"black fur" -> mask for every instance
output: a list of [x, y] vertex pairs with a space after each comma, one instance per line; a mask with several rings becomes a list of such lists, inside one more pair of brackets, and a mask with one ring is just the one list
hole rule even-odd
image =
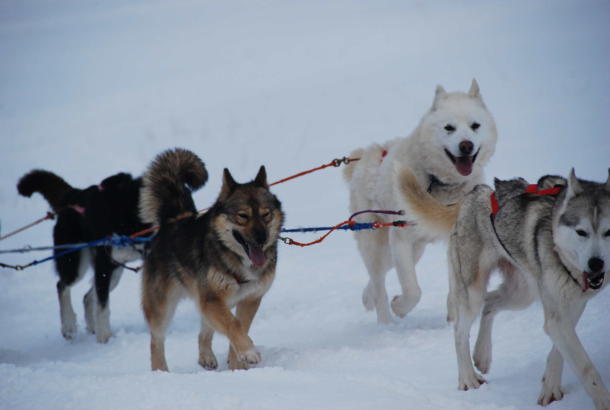
[[[43, 195], [57, 215], [57, 220], [53, 230], [54, 245], [61, 245], [93, 241], [113, 234], [129, 235], [151, 226], [141, 222], [138, 216], [139, 191], [142, 183], [140, 178], [134, 178], [128, 173], [119, 173], [106, 178], [99, 184], [83, 189], [74, 188], [54, 173], [42, 170], [34, 170], [22, 177], [19, 181], [17, 187], [19, 194], [28, 197], [37, 192]], [[88, 250], [92, 253], [91, 264], [94, 269], [94, 284], [100, 308], [106, 308], [108, 302], [112, 277], [120, 266], [111, 256], [112, 247], [99, 247]], [[55, 259], [55, 266], [59, 279], [57, 287], [60, 294], [74, 284], [79, 278], [79, 266], [83, 257], [83, 251], [78, 251]], [[56, 254], [64, 250], [57, 249]]]

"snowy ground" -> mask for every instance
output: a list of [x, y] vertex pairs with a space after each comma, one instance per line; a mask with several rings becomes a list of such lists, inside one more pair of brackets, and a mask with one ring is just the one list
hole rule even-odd
[[[48, 207], [42, 198], [18, 198], [14, 183], [33, 167], [51, 169], [76, 186], [88, 186], [119, 170], [140, 174], [157, 152], [175, 145], [193, 149], [206, 161], [212, 180], [195, 197], [200, 208], [209, 205], [218, 192], [222, 168], [228, 166], [239, 180], [252, 178], [261, 163], [266, 165], [271, 181], [324, 163], [357, 147], [409, 133], [429, 106], [437, 82], [449, 90], [466, 89], [475, 76], [500, 128], [497, 151], [488, 168], [488, 178], [522, 176], [533, 180], [545, 173], [565, 174], [574, 166], [580, 176], [603, 181], [610, 163], [610, 139], [608, 133], [610, 30], [607, 23], [610, 7], [607, 1], [342, 1], [97, 1], [5, 0], [0, 3], [0, 216], [4, 233], [44, 215]], [[22, 272], [0, 271], [0, 409], [144, 408], [281, 409], [534, 409], [549, 342], [543, 332], [541, 306], [500, 316], [495, 329], [494, 361], [488, 383], [477, 391], [457, 392], [457, 370], [451, 328], [445, 323], [446, 267], [443, 243], [430, 246], [418, 267], [423, 299], [410, 316], [390, 326], [377, 326], [374, 314], [364, 310], [360, 300], [367, 277], [350, 233], [336, 233], [321, 245], [305, 249], [281, 246], [277, 281], [265, 299], [250, 334], [264, 356], [262, 366], [243, 373], [226, 370], [227, 339], [219, 335], [213, 343], [222, 367], [210, 373], [197, 366], [198, 317], [192, 302], [182, 302], [166, 339], [170, 374], [149, 371], [148, 333], [139, 306], [139, 276], [128, 271], [111, 298], [113, 337], [107, 345], [99, 345], [85, 331], [80, 300], [89, 283], [85, 280], [72, 291], [81, 330], [72, 344], [61, 338], [52, 264], [47, 263]], [[329, 169], [274, 188], [286, 211], [288, 227], [333, 224], [347, 217], [347, 194], [338, 170]], [[610, 385], [609, 296], [607, 291], [590, 304], [577, 330], [606, 383]], [[563, 377], [567, 396], [551, 409], [582, 409], [593, 405], [569, 368]], [[1, 244], [1, 248], [50, 244], [52, 223], [47, 222]], [[47, 254], [2, 255], [1, 262], [24, 263]], [[388, 278], [389, 295], [398, 293], [398, 282], [392, 273]]]

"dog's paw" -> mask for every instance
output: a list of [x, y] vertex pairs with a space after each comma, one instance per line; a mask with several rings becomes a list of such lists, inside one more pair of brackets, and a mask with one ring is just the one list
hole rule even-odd
[[374, 297], [372, 294], [370, 286], [367, 285], [364, 289], [362, 295], [362, 302], [364, 306], [367, 311], [371, 311], [375, 309], [375, 302]]
[[245, 364], [252, 365], [258, 364], [261, 360], [261, 354], [255, 348], [251, 348], [251, 349], [245, 351], [239, 354], [238, 357], [239, 361]]
[[560, 386], [556, 385], [557, 386], [549, 386], [543, 383], [543, 387], [538, 399], [538, 404], [542, 406], [546, 406], [550, 404], [555, 401], [558, 401], [562, 399], [564, 394]]
[[491, 346], [482, 346], [477, 343], [473, 355], [473, 359], [475, 367], [483, 374], [488, 374], [491, 364]]
[[481, 385], [487, 383], [487, 382], [483, 377], [479, 375], [474, 372], [473, 371], [471, 375], [465, 376], [460, 376], [458, 386], [458, 390], [466, 391], [479, 388]]
[[208, 353], [200, 357], [198, 362], [201, 366], [207, 370], [213, 370], [217, 369], [218, 365], [217, 359], [216, 359], [215, 355], [211, 352]]
[[593, 399], [595, 407], [598, 410], [610, 410], [610, 395], [606, 393], [603, 397], [599, 398]]
[[411, 311], [414, 306], [406, 301], [404, 297], [405, 296], [397, 295], [392, 298], [391, 305], [392, 310], [398, 317], [403, 318]]
[[74, 323], [66, 323], [62, 324], [62, 327], [61, 332], [63, 337], [67, 340], [72, 340], [76, 337], [77, 331], [77, 327], [76, 322], [72, 322]]
[[111, 331], [106, 329], [97, 329], [95, 333], [96, 335], [96, 342], [104, 344], [108, 342], [112, 335]]

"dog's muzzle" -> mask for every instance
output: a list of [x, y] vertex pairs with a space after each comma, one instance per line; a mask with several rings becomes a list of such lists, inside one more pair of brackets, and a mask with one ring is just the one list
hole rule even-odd
[[233, 235], [236, 240], [242, 247], [248, 256], [253, 265], [260, 267], [264, 266], [267, 260], [267, 258], [261, 246], [253, 242], [247, 241], [245, 239], [237, 230], [233, 230]]
[[467, 176], [471, 174], [475, 162], [478, 155], [480, 151], [480, 147], [474, 155], [462, 155], [457, 157], [453, 155], [450, 151], [446, 149], [444, 150], [447, 156], [451, 161], [454, 165], [457, 171], [463, 176]]

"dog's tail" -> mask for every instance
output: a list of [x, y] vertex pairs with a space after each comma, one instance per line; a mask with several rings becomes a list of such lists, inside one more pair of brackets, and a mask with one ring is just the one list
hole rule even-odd
[[40, 193], [47, 201], [55, 212], [58, 212], [62, 206], [62, 198], [73, 189], [66, 181], [57, 175], [51, 172], [43, 170], [33, 170], [22, 177], [17, 184], [17, 191], [23, 196], [29, 197], [36, 192]]
[[449, 206], [444, 205], [439, 202], [420, 185], [415, 176], [409, 168], [397, 168], [398, 188], [399, 192], [405, 200], [411, 213], [415, 215], [418, 224], [422, 224], [427, 228], [443, 236], [447, 236], [453, 228], [457, 219], [460, 207], [460, 203]]
[[[352, 162], [351, 162], [344, 167], [343, 172], [343, 176], [346, 182], [350, 182], [352, 178], [356, 163]], [[362, 157], [364, 153], [364, 149], [359, 148], [355, 150], [350, 153], [349, 158], [360, 158]]]
[[139, 208], [139, 214], [142, 221], [146, 223], [157, 224], [162, 224], [170, 219], [186, 213], [196, 213], [196, 209], [190, 192], [197, 190], [207, 182], [208, 174], [204, 164], [200, 158], [191, 151], [179, 148], [165, 151], [157, 156], [143, 176], [143, 185], [141, 189]]

